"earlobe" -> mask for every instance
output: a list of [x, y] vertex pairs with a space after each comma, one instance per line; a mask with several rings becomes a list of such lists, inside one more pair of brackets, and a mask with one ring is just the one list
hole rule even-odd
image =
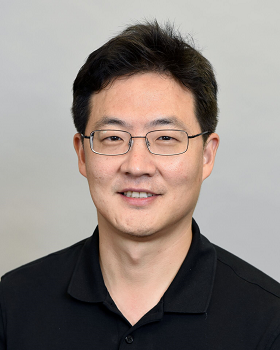
[[79, 133], [74, 134], [73, 143], [78, 159], [78, 165], [80, 173], [84, 176], [87, 177], [85, 161], [85, 154], [84, 147], [81, 136]]
[[205, 146], [204, 145], [203, 158], [203, 176], [202, 180], [206, 179], [211, 173], [214, 165], [216, 153], [218, 148], [219, 142], [219, 137], [216, 133], [212, 133], [207, 140]]

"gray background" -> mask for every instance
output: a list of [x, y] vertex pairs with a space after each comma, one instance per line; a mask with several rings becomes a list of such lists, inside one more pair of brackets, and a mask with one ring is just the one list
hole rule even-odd
[[98, 47], [129, 24], [137, 20], [157, 18], [160, 23], [168, 19], [175, 22], [182, 32], [192, 34], [198, 46], [214, 66], [219, 84], [220, 123], [217, 130], [221, 137], [221, 141], [213, 174], [204, 183], [195, 216], [203, 233], [212, 241], [248, 261], [276, 279], [280, 280], [279, 232], [280, 220], [280, 191], [278, 183], [280, 167], [279, 151], [280, 31], [280, 1], [200, 0], [191, 1], [187, 0], [98, 1], [86, 0], [1, 0], [0, 7], [1, 86], [0, 91], [1, 126], [0, 131], [1, 138], [0, 255], [0, 275], [13, 268], [54, 251], [65, 247], [90, 235], [96, 224], [96, 213], [89, 194], [86, 180], [78, 172], [76, 156], [72, 144], [72, 138], [75, 131], [71, 119], [71, 86], [78, 70], [90, 52]]

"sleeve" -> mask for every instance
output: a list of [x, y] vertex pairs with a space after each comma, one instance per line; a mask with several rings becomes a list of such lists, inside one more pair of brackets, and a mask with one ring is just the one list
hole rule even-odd
[[0, 282], [0, 350], [6, 350], [6, 341], [5, 330], [4, 319], [3, 304], [3, 300], [2, 287]]
[[[279, 350], [280, 348], [280, 334], [278, 334], [278, 335], [275, 339], [271, 347], [270, 346], [270, 350]], [[1, 347], [0, 349], [2, 350]]]

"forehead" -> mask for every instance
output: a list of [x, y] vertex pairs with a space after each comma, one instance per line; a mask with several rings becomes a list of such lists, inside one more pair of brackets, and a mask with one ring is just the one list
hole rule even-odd
[[156, 73], [144, 73], [135, 75], [128, 77], [122, 77], [115, 80], [104, 89], [92, 96], [90, 103], [90, 112], [88, 126], [95, 129], [100, 128], [109, 124], [122, 124], [132, 129], [141, 127], [146, 129], [152, 126], [168, 124], [181, 129], [187, 129], [199, 126], [195, 116], [194, 101], [192, 93], [169, 76]]

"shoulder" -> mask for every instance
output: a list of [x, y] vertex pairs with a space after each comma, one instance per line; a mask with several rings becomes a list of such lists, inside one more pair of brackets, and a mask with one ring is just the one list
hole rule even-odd
[[216, 271], [213, 288], [212, 296], [209, 309], [209, 316], [211, 312], [219, 325], [223, 319], [226, 325], [229, 319], [231, 328], [235, 330], [243, 339], [253, 337], [251, 340], [253, 344], [257, 339], [259, 349], [278, 349], [279, 344], [280, 324], [280, 284], [276, 281], [248, 263], [225, 250], [219, 247], [214, 245], [217, 257], [216, 262]]
[[81, 251], [87, 239], [85, 239], [65, 249], [58, 251], [36, 260], [15, 269], [2, 276], [1, 281], [1, 288], [11, 290], [20, 286], [26, 288], [39, 284], [41, 285], [46, 283], [50, 283], [51, 280], [60, 280], [62, 281], [71, 275]]
[[280, 284], [276, 281], [264, 273], [248, 263], [231, 253], [218, 246], [214, 245], [217, 253], [217, 275], [221, 277], [228, 283], [233, 283], [244, 291], [244, 290], [248, 290], [253, 297], [255, 291], [258, 296], [263, 295], [273, 300], [274, 299], [280, 305]]

